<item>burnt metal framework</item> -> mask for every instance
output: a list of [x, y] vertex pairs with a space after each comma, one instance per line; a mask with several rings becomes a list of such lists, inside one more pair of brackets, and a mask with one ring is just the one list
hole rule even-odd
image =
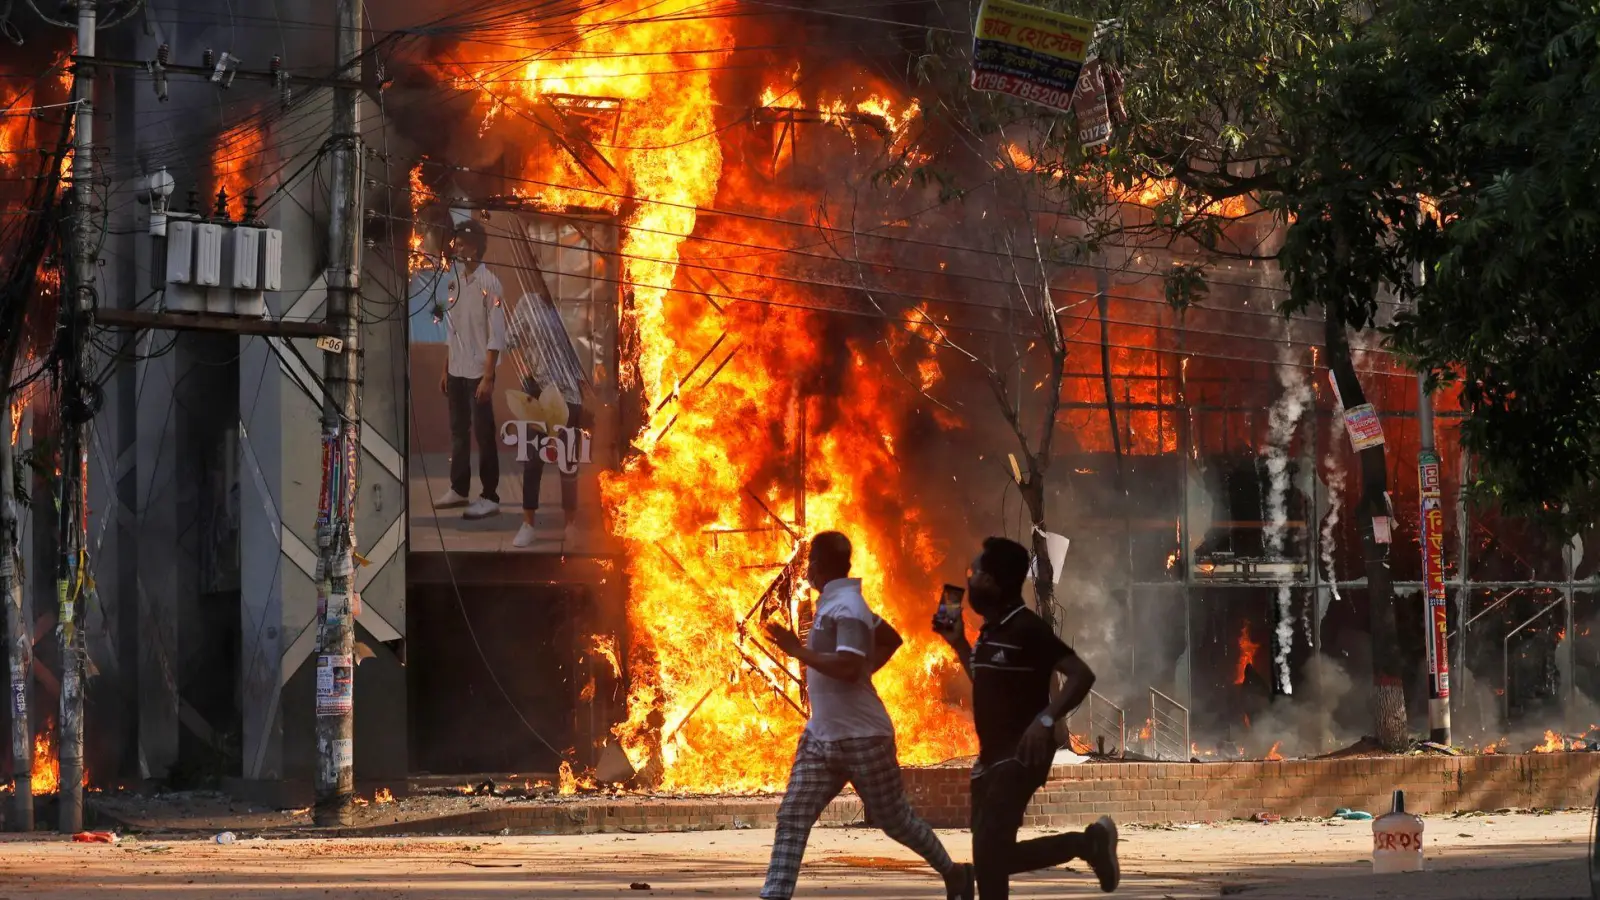
[[[1577, 673], [1576, 596], [1583, 592], [1600, 592], [1600, 573], [1580, 580], [1576, 575], [1582, 547], [1572, 542], [1562, 548], [1562, 577], [1555, 579], [1477, 579], [1472, 576], [1470, 547], [1474, 509], [1459, 489], [1453, 511], [1457, 523], [1455, 572], [1444, 580], [1454, 600], [1448, 645], [1454, 713], [1468, 735], [1481, 739], [1504, 735], [1512, 717], [1512, 639], [1532, 626], [1555, 621], [1567, 637], [1557, 648], [1568, 673]], [[1114, 379], [1176, 381], [1174, 402], [1136, 403], [1119, 396], [1111, 405], [1122, 428], [1128, 427], [1127, 413], [1140, 411], [1172, 415], [1176, 423], [1177, 449], [1160, 455], [1178, 456], [1177, 579], [1150, 580], [1136, 577], [1131, 558], [1134, 526], [1124, 523], [1129, 563], [1120, 573], [1128, 603], [1175, 590], [1181, 592], [1184, 615], [1185, 668], [1180, 674], [1181, 691], [1168, 701], [1181, 712], [1186, 735], [1189, 709], [1195, 702], [1193, 616], [1197, 591], [1240, 591], [1280, 588], [1307, 593], [1319, 611], [1343, 591], [1365, 591], [1366, 579], [1329, 579], [1322, 570], [1322, 530], [1308, 521], [1305, 531], [1308, 539], [1299, 558], [1249, 557], [1191, 558], [1190, 549], [1199, 543], [1193, 533], [1190, 484], [1201, 452], [1195, 434], [1197, 417], [1208, 414], [1262, 414], [1261, 407], [1186, 403], [1184, 366], [1172, 365], [1169, 373], [1146, 375], [1113, 372]], [[1477, 684], [1467, 662], [1480, 621], [1522, 592], [1540, 592], [1558, 596], [1497, 638], [1485, 634], [1479, 641], [1493, 641], [1499, 678], [1489, 687], [1502, 696], [1495, 719], [1486, 719], [1484, 711], [1463, 709]], [[1149, 723], [1153, 738], [1137, 740], [1135, 749], [1160, 758], [1177, 758], [1170, 747], [1177, 722], [1164, 723], [1153, 706]], [[1585, 733], [1579, 720], [1576, 678], [1568, 676], [1561, 686], [1561, 733], [1572, 737]], [[1317, 429], [1328, 425], [1313, 407], [1294, 433], [1309, 429], [1311, 445], [1316, 447]], [[1311, 478], [1310, 509], [1323, 515], [1328, 499], [1318, 478]], [[1324, 653], [1321, 616], [1312, 614], [1309, 645], [1313, 654]], [[1107, 413], [1107, 403], [1064, 400], [1061, 409]], [[1397, 596], [1423, 594], [1422, 580], [1396, 580], [1392, 584]], [[1475, 592], [1505, 592], [1475, 614], [1469, 605]], [[1384, 421], [1416, 419], [1414, 410], [1381, 410]], [[1149, 352], [1182, 360], [1186, 354], [1180, 347], [1150, 347]], [[1391, 471], [1415, 474], [1415, 461], [1407, 458], [1391, 464]], [[1099, 380], [1100, 372], [1070, 372], [1068, 378]], [[1459, 451], [1458, 475], [1468, 469], [1467, 453]], [[1439, 420], [1460, 419], [1460, 413], [1440, 412]], [[1146, 687], [1130, 683], [1129, 692]]]

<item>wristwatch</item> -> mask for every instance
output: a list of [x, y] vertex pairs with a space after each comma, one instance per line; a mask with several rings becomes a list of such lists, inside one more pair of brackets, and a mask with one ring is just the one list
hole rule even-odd
[[1038, 717], [1037, 722], [1048, 730], [1053, 728], [1055, 721], [1047, 712]]

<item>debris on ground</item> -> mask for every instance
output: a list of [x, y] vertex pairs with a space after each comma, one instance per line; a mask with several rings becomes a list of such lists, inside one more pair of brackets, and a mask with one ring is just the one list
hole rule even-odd
[[1369, 756], [1392, 756], [1372, 736], [1364, 736], [1353, 744], [1347, 747], [1313, 758], [1321, 760]]
[[1281, 821], [1281, 815], [1264, 812], [1258, 812], [1252, 817], [1252, 821], [1265, 824], [1273, 824]]
[[115, 833], [104, 831], [85, 831], [74, 834], [72, 839], [73, 843], [93, 843], [116, 844], [120, 839]]
[[1374, 818], [1372, 814], [1368, 812], [1344, 808], [1340, 808], [1333, 811], [1332, 818], [1341, 819], [1351, 821], [1368, 821]]
[[643, 882], [634, 882], [629, 884], [630, 890], [649, 891], [653, 889], [650, 884]]

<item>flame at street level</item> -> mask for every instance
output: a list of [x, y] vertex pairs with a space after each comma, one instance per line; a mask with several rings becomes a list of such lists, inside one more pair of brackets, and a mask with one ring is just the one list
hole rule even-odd
[[34, 796], [56, 793], [59, 788], [59, 766], [54, 747], [54, 730], [48, 730], [34, 737], [34, 754], [31, 783]]
[[1587, 749], [1587, 743], [1581, 739], [1574, 739], [1569, 742], [1564, 736], [1553, 731], [1546, 729], [1543, 742], [1529, 751], [1533, 753], [1555, 753], [1570, 750], [1582, 750]]
[[1269, 761], [1280, 761], [1284, 759], [1283, 755], [1280, 753], [1281, 741], [1274, 743], [1264, 758]]
[[[58, 793], [60, 785], [60, 773], [57, 749], [55, 720], [51, 718], [46, 721], [45, 728], [34, 737], [33, 758], [31, 778], [32, 793], [36, 796]], [[84, 773], [83, 785], [87, 786], [88, 782], [87, 772]]]
[[1251, 639], [1248, 621], [1242, 624], [1241, 631], [1238, 643], [1239, 651], [1234, 682], [1235, 686], [1244, 684], [1248, 670], [1255, 664], [1262, 645]]
[[[724, 167], [724, 148], [749, 139], [753, 129], [722, 127], [714, 113], [744, 79], [719, 67], [735, 46], [735, 17], [701, 15], [692, 0], [625, 0], [595, 7], [573, 20], [571, 34], [546, 43], [525, 39], [521, 59], [508, 70], [505, 46], [488, 47], [482, 62], [452, 60], [456, 85], [479, 92], [482, 116], [538, 132], [556, 108], [615, 111], [592, 148], [616, 170], [590, 159], [591, 174], [566, 151], [530, 153], [522, 162], [523, 198], [547, 208], [607, 209], [620, 216], [622, 281], [632, 293], [623, 326], [633, 339], [621, 376], [658, 415], [633, 439], [637, 452], [620, 472], [601, 477], [612, 527], [629, 549], [630, 689], [627, 720], [615, 733], [634, 767], [658, 775], [661, 787], [696, 790], [761, 789], [781, 786], [803, 721], [768, 684], [775, 667], [753, 672], [740, 663], [740, 625], [796, 546], [773, 516], [797, 526], [795, 427], [803, 403], [812, 423], [806, 432], [805, 529], [845, 528], [855, 543], [854, 574], [864, 580], [869, 604], [902, 630], [906, 644], [874, 681], [897, 725], [902, 762], [931, 764], [975, 750], [968, 716], [944, 700], [946, 680], [957, 671], [946, 647], [923, 627], [946, 550], [934, 542], [909, 500], [920, 487], [901, 483], [893, 431], [918, 397], [874, 356], [885, 333], [822, 340], [827, 324], [805, 285], [763, 277], [781, 273], [785, 254], [737, 252], [720, 243], [690, 272], [720, 295], [772, 301], [711, 303], [690, 289], [681, 258], [694, 238], [769, 246], [793, 245], [797, 236], [772, 220], [810, 221], [817, 196], [792, 196], [766, 179], [767, 164]], [[901, 153], [917, 112], [888, 89], [864, 87], [822, 99], [852, 135], [849, 110], [884, 122], [889, 153]], [[897, 353], [924, 387], [938, 383], [931, 348], [920, 342]], [[802, 393], [800, 379], [830, 370], [840, 375], [825, 402]], [[793, 73], [767, 99], [782, 107], [800, 76]], [[701, 220], [711, 204], [757, 214]], [[582, 783], [567, 764], [560, 779], [563, 794]], [[698, 370], [695, 363], [715, 344], [721, 349]], [[726, 117], [748, 123], [748, 111], [733, 110]]]
[[579, 790], [594, 790], [598, 788], [598, 784], [591, 774], [579, 775], [575, 774], [570, 762], [564, 760], [561, 764], [558, 775], [558, 791], [560, 795], [567, 796], [575, 795]]

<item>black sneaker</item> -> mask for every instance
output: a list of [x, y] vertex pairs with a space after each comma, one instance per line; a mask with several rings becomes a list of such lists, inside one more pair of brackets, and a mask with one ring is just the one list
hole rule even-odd
[[1087, 861], [1098, 879], [1102, 892], [1114, 892], [1120, 883], [1120, 867], [1118, 859], [1118, 832], [1114, 822], [1109, 816], [1103, 816], [1085, 830], [1092, 842], [1090, 854]]
[[944, 876], [947, 892], [947, 900], [975, 900], [975, 870], [971, 864], [960, 864]]

